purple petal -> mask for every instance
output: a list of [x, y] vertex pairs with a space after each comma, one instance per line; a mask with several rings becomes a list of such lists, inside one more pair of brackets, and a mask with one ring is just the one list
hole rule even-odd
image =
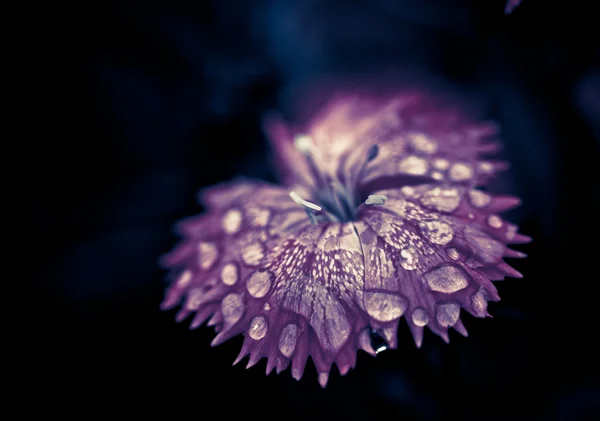
[[421, 186], [376, 192], [388, 198], [383, 205], [371, 206], [363, 204], [357, 216], [362, 220], [356, 223], [365, 257], [365, 309], [372, 319], [371, 326], [382, 329], [396, 324], [401, 315], [406, 318], [418, 346], [422, 340], [422, 330], [425, 325], [447, 341], [447, 327], [453, 327], [465, 336], [466, 332], [459, 318], [461, 307], [477, 317], [487, 316], [487, 302], [500, 300], [491, 281], [509, 276], [520, 277], [519, 273], [503, 262], [503, 257], [523, 257], [523, 254], [510, 250], [506, 245], [521, 240], [514, 225], [506, 223], [495, 213], [497, 200], [506, 201], [503, 197], [495, 198], [485, 192], [461, 187], [426, 184]]
[[[400, 176], [419, 177], [434, 181], [466, 185], [483, 185], [498, 172], [506, 169], [507, 165], [502, 162], [484, 159], [484, 155], [497, 151], [500, 145], [493, 139], [497, 132], [496, 125], [489, 123], [475, 123], [464, 113], [451, 106], [420, 93], [408, 93], [394, 96], [339, 96], [329, 102], [308, 124], [292, 128], [273, 116], [266, 120], [266, 128], [282, 167], [285, 183], [299, 183], [311, 188], [319, 187], [319, 175], [329, 179], [337, 178], [343, 183], [366, 185], [380, 179]], [[305, 153], [310, 155], [311, 166], [294, 144], [294, 134], [302, 134], [305, 138]], [[374, 157], [369, 156], [375, 144], [380, 152]]]

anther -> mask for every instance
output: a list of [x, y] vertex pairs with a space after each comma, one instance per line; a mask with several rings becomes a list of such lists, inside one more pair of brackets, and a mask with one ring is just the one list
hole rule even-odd
[[370, 205], [383, 205], [388, 198], [387, 196], [381, 194], [377, 194], [375, 195], [369, 195], [365, 202], [365, 204]]
[[294, 140], [294, 144], [297, 150], [298, 150], [305, 155], [310, 153], [310, 150], [312, 145], [312, 141], [310, 136], [302, 134], [300, 134], [295, 136]]

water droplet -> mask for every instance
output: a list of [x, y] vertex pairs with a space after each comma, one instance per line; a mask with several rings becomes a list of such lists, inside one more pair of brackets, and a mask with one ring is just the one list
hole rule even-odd
[[224, 298], [221, 304], [221, 309], [223, 317], [225, 321], [226, 325], [232, 325], [236, 323], [240, 320], [244, 313], [245, 308], [244, 307], [242, 294], [237, 294], [231, 293]]
[[436, 152], [438, 148], [437, 144], [434, 140], [427, 136], [419, 133], [409, 135], [413, 148], [417, 151], [428, 154], [432, 154]]
[[458, 320], [460, 313], [460, 306], [455, 303], [442, 303], [436, 305], [436, 318], [439, 324], [444, 327], [453, 326]]
[[473, 170], [471, 166], [467, 164], [463, 163], [457, 163], [451, 166], [449, 171], [449, 175], [452, 180], [457, 182], [469, 180], [473, 175]]
[[415, 190], [413, 187], [409, 186], [405, 186], [401, 188], [401, 193], [406, 196], [409, 197], [413, 196], [415, 192]]
[[206, 270], [210, 268], [214, 264], [217, 259], [218, 255], [218, 251], [216, 246], [212, 243], [200, 242], [198, 245], [198, 250], [199, 254], [198, 255], [199, 263], [201, 268]]
[[433, 165], [436, 169], [443, 170], [447, 169], [449, 166], [449, 161], [443, 158], [438, 158], [433, 161]]
[[388, 349], [387, 343], [386, 342], [384, 338], [375, 330], [371, 329], [369, 332], [369, 336], [370, 342], [371, 347], [377, 354]]
[[419, 263], [419, 255], [417, 249], [413, 247], [408, 247], [401, 250], [399, 254], [400, 254], [400, 265], [406, 270], [413, 270], [417, 268]]
[[479, 167], [482, 172], [489, 173], [493, 172], [494, 168], [492, 164], [488, 162], [481, 162], [479, 165]]
[[444, 264], [424, 274], [423, 277], [429, 286], [431, 290], [446, 293], [452, 293], [461, 290], [468, 286], [470, 277], [461, 267], [453, 264]]
[[256, 298], [262, 298], [268, 293], [271, 286], [272, 280], [271, 282], [272, 274], [270, 271], [264, 271], [260, 270], [254, 272], [248, 279], [246, 283], [247, 289], [250, 295]]
[[493, 228], [498, 229], [502, 227], [502, 221], [500, 217], [496, 215], [490, 215], [489, 217], [488, 215], [487, 221], [488, 225]]
[[237, 281], [238, 277], [238, 270], [236, 265], [232, 263], [227, 263], [222, 269], [221, 273], [221, 277], [222, 281], [225, 285], [230, 286], [234, 285]]
[[412, 316], [412, 320], [415, 325], [421, 327], [425, 326], [428, 322], [429, 318], [428, 314], [426, 310], [422, 308], [417, 308], [413, 311]]
[[380, 292], [365, 292], [364, 296], [366, 309], [368, 314], [375, 319], [379, 321], [386, 322], [397, 319], [402, 316], [407, 306], [406, 300], [399, 295]]
[[266, 336], [268, 329], [267, 321], [263, 316], [259, 316], [251, 320], [249, 331], [249, 336], [253, 339], [257, 341], [262, 339]]
[[434, 244], [443, 245], [447, 244], [453, 239], [454, 235], [454, 231], [450, 225], [442, 221], [438, 220], [432, 220], [428, 221], [423, 221], [418, 225], [422, 233], [428, 240]]
[[255, 242], [244, 247], [242, 251], [242, 258], [245, 263], [250, 266], [257, 266], [264, 257], [264, 249], [261, 243]]
[[428, 164], [426, 159], [415, 156], [408, 156], [399, 162], [398, 171], [401, 172], [413, 175], [423, 175], [427, 173], [428, 168]]
[[477, 208], [483, 208], [487, 206], [491, 201], [491, 196], [483, 191], [477, 190], [469, 190], [469, 198], [472, 205]]
[[234, 234], [240, 229], [242, 220], [242, 213], [237, 209], [229, 209], [223, 216], [221, 220], [221, 226], [227, 234]]
[[442, 173], [435, 171], [431, 173], [431, 177], [435, 180], [439, 181], [443, 179], [444, 177]]
[[455, 188], [448, 188], [436, 187], [426, 192], [421, 196], [420, 200], [423, 205], [429, 208], [442, 212], [452, 212], [457, 209], [460, 203], [460, 198], [459, 191]]
[[297, 343], [298, 329], [295, 324], [288, 324], [282, 331], [280, 336], [279, 343], [279, 349], [284, 356], [291, 358], [295, 350], [296, 344]]
[[177, 287], [181, 288], [185, 288], [190, 282], [192, 277], [192, 273], [190, 270], [186, 270], [181, 274], [176, 283]]

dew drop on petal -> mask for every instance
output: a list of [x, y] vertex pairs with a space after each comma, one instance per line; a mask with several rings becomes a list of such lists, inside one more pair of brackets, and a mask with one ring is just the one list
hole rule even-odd
[[294, 324], [288, 324], [282, 331], [280, 336], [279, 343], [279, 349], [284, 356], [291, 358], [295, 350], [296, 346], [297, 339], [298, 333], [298, 327]]
[[262, 298], [268, 293], [271, 286], [271, 280], [272, 276], [271, 272], [259, 270], [254, 272], [248, 279], [246, 283], [247, 289], [250, 295], [256, 298]]
[[487, 206], [491, 201], [491, 196], [483, 191], [477, 190], [470, 190], [468, 194], [469, 194], [469, 198], [472, 205], [477, 208], [483, 208]]
[[460, 312], [460, 306], [455, 303], [441, 303], [436, 305], [436, 317], [437, 321], [440, 325], [444, 327], [453, 326], [458, 320]]
[[241, 226], [242, 218], [242, 214], [240, 210], [236, 209], [229, 209], [223, 216], [221, 220], [221, 226], [227, 234], [233, 234], [239, 231]]
[[414, 195], [415, 191], [414, 187], [410, 186], [405, 186], [401, 188], [401, 190], [402, 194], [408, 197], [410, 197]]
[[498, 229], [502, 227], [502, 221], [500, 217], [496, 215], [491, 215], [487, 218], [487, 222], [489, 226], [493, 228]]
[[438, 220], [432, 220], [428, 221], [423, 221], [418, 225], [422, 233], [428, 240], [434, 244], [441, 245], [445, 245], [449, 243], [453, 239], [454, 235], [454, 231], [452, 227], [448, 224], [442, 221]]
[[192, 277], [192, 273], [190, 270], [186, 270], [181, 274], [176, 283], [177, 287], [181, 288], [185, 288], [190, 282]]
[[416, 308], [412, 313], [412, 320], [415, 325], [420, 327], [424, 326], [428, 323], [429, 319], [428, 313], [422, 308]]
[[459, 266], [452, 264], [444, 264], [424, 274], [423, 277], [432, 291], [447, 293], [452, 293], [461, 290], [468, 286], [470, 276]]
[[232, 286], [237, 282], [238, 278], [238, 270], [236, 265], [232, 263], [227, 263], [222, 269], [221, 274], [221, 278], [223, 283], [228, 286]]
[[406, 300], [399, 295], [380, 292], [365, 292], [364, 294], [367, 313], [376, 320], [383, 322], [387, 322], [397, 319], [402, 316], [407, 306]]
[[491, 163], [487, 162], [481, 162], [479, 165], [479, 170], [485, 173], [492, 173], [494, 169], [494, 167]]
[[201, 242], [198, 245], [198, 254], [199, 264], [202, 269], [208, 269], [214, 264], [217, 259], [218, 255], [218, 251], [216, 246], [213, 243]]
[[434, 168], [438, 169], [439, 170], [444, 170], [448, 168], [450, 164], [449, 165], [449, 161], [443, 158], [438, 158], [434, 160], [433, 163]]
[[418, 267], [419, 259], [419, 255], [417, 249], [413, 247], [406, 247], [400, 251], [400, 265], [406, 270], [414, 270]]
[[415, 156], [409, 156], [400, 161], [398, 171], [413, 175], [423, 175], [427, 173], [428, 169], [428, 165], [426, 159]]
[[222, 314], [226, 325], [232, 325], [236, 323], [240, 320], [244, 313], [245, 308], [243, 303], [242, 294], [231, 293], [222, 300], [221, 307]]
[[266, 336], [268, 328], [267, 322], [265, 318], [261, 316], [253, 318], [251, 322], [250, 321], [249, 336], [254, 340], [258, 341], [262, 339]]
[[432, 154], [437, 151], [438, 147], [437, 143], [432, 139], [425, 135], [420, 133], [416, 133], [414, 134], [410, 134], [409, 137], [412, 145], [415, 150], [424, 153], [428, 154]]
[[371, 347], [377, 354], [384, 351], [388, 349], [387, 345], [384, 338], [375, 330], [371, 329], [369, 333], [369, 338]]
[[473, 175], [473, 170], [470, 165], [462, 163], [457, 163], [452, 165], [448, 173], [451, 180], [459, 182], [469, 180]]
[[429, 208], [442, 212], [452, 212], [457, 209], [460, 203], [460, 198], [458, 190], [454, 188], [448, 188], [436, 187], [426, 192], [421, 196], [420, 200], [423, 205]]
[[252, 266], [257, 266], [264, 257], [264, 249], [262, 245], [258, 242], [254, 242], [246, 246], [242, 249], [242, 259], [247, 265]]

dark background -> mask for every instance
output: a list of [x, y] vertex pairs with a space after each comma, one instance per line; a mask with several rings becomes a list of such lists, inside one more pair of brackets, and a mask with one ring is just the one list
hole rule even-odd
[[[58, 102], [49, 138], [40, 143], [31, 166], [38, 171], [32, 229], [43, 251], [33, 274], [44, 282], [36, 312], [42, 318], [36, 360], [42, 363], [31, 384], [59, 415], [160, 416], [200, 419], [249, 417], [266, 420], [319, 419], [487, 419], [580, 420], [599, 417], [600, 388], [597, 356], [598, 302], [593, 290], [600, 279], [596, 265], [600, 222], [598, 170], [600, 91], [599, 46], [592, 1], [527, 0], [506, 18], [503, 0], [360, 0], [315, 1], [251, 0], [120, 2], [85, 2], [56, 22], [65, 59], [52, 62], [66, 82], [48, 84], [65, 102]], [[513, 264], [525, 277], [497, 283], [502, 302], [489, 304], [493, 319], [465, 318], [469, 339], [452, 332], [449, 346], [427, 331], [422, 350], [416, 350], [405, 324], [401, 324], [398, 350], [382, 352], [376, 359], [360, 352], [356, 369], [343, 378], [334, 371], [326, 390], [320, 388], [311, 362], [298, 383], [287, 373], [265, 377], [265, 360], [246, 372], [244, 363], [230, 367], [241, 346], [241, 336], [211, 349], [212, 328], [202, 327], [194, 331], [174, 322], [174, 312], [158, 311], [166, 283], [156, 260], [178, 241], [171, 230], [175, 220], [202, 211], [194, 199], [199, 188], [240, 175], [276, 181], [259, 118], [270, 108], [289, 113], [303, 87], [322, 75], [364, 77], [390, 65], [404, 70], [403, 80], [430, 73], [452, 91], [476, 93], [482, 99], [485, 114], [503, 126], [504, 155], [513, 165], [503, 185], [524, 200], [523, 206], [509, 215], [535, 242], [516, 247], [530, 256]]]

